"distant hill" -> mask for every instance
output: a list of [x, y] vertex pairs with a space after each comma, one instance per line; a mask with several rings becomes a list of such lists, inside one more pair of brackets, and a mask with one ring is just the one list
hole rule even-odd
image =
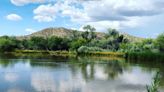
[[[20, 39], [28, 39], [34, 36], [45, 37], [57, 36], [58, 37], [71, 37], [73, 34], [73, 30], [64, 28], [62, 27], [58, 28], [47, 28], [37, 32], [33, 33], [29, 35], [18, 37]], [[121, 33], [119, 34], [123, 34], [125, 38], [126, 38], [131, 42], [137, 42], [143, 40], [143, 38], [136, 37], [125, 33]], [[96, 37], [99, 38], [104, 38], [105, 37], [105, 33], [101, 32], [94, 32], [96, 33]], [[84, 31], [78, 31], [77, 32], [81, 33]]]
[[53, 36], [62, 37], [68, 37], [72, 35], [73, 30], [68, 29], [64, 28], [60, 27], [62, 28], [47, 28], [42, 30], [38, 32], [33, 33], [29, 35], [26, 36], [29, 37], [38, 36], [45, 37]]

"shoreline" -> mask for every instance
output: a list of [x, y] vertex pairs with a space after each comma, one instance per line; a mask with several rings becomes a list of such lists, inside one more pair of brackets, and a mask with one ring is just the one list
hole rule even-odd
[[47, 54], [53, 56], [61, 56], [59, 55], [64, 56], [103, 56], [118, 57], [123, 57], [124, 58], [126, 54], [127, 53], [119, 52], [96, 52], [82, 53], [78, 53], [74, 51], [61, 51], [63, 50], [59, 51], [53, 51], [39, 50], [16, 50], [12, 52], [6, 52], [9, 53], [15, 53], [30, 54], [36, 54], [34, 53], [40, 54], [38, 53], [43, 54]]
[[101, 57], [105, 56], [103, 57], [114, 58], [122, 58], [126, 60], [139, 61], [164, 61], [164, 53], [160, 53], [144, 52], [125, 52], [127, 53], [121, 52], [97, 52], [81, 53], [77, 53], [74, 51], [54, 51], [38, 50], [16, 50], [12, 52], [5, 52], [5, 54], [12, 54], [18, 56], [39, 56], [58, 57], [59, 56], [64, 57], [75, 57], [82, 56], [93, 57], [93, 56], [97, 57]]

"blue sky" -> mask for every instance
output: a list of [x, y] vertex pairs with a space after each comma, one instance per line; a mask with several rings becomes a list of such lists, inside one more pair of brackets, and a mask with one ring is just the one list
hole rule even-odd
[[48, 27], [66, 27], [66, 28], [82, 30], [83, 26], [88, 24], [95, 27], [99, 32], [105, 32], [107, 28], [114, 28], [119, 30], [119, 31], [128, 33], [135, 36], [144, 37], [155, 37], [159, 34], [163, 32], [164, 32], [164, 25], [163, 27], [164, 21], [164, 1], [162, 0], [0, 0], [0, 35], [11, 35], [9, 36], [26, 35], [35, 32]]

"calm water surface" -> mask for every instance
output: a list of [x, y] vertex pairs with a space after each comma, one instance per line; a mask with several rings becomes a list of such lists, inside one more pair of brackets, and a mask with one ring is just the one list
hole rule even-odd
[[[161, 74], [163, 74], [164, 72], [163, 64], [155, 62], [133, 62], [122, 60], [111, 60], [110, 58], [98, 57], [97, 58], [93, 57], [87, 58], [88, 57], [67, 58], [55, 57], [51, 58], [41, 57], [33, 58], [35, 57], [17, 57], [4, 55], [0, 55], [0, 92], [146, 92], [146, 85], [151, 84], [154, 74], [155, 76], [156, 71], [160, 71]], [[164, 92], [163, 88], [164, 86], [164, 79], [162, 75], [161, 83], [160, 92]]]

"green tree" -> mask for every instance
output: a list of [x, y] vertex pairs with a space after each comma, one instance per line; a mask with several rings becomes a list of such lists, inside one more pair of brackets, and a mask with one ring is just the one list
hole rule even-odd
[[47, 46], [47, 40], [42, 37], [32, 37], [29, 41], [28, 45], [29, 43], [29, 49], [36, 50], [46, 50]]
[[163, 33], [161, 34], [160, 34], [157, 38], [155, 43], [157, 47], [158, 47], [161, 52], [164, 52], [164, 33]]
[[87, 39], [85, 40], [89, 41], [88, 35], [90, 34], [88, 33], [90, 32], [86, 31], [81, 34], [82, 36], [82, 38]]
[[51, 50], [68, 50], [69, 49], [69, 45], [68, 42], [69, 44], [69, 39], [65, 38], [57, 37], [53, 36], [49, 38], [48, 41], [48, 48]]
[[85, 45], [87, 43], [86, 39], [82, 38], [78, 38], [80, 39], [77, 39], [71, 42], [71, 45], [70, 43], [71, 50], [76, 50], [77, 52], [77, 49], [81, 46]]
[[118, 37], [119, 36], [119, 32], [115, 29], [113, 29], [109, 28], [108, 30], [107, 37], [113, 36], [114, 37]]
[[71, 40], [78, 39], [80, 37], [81, 37], [79, 32], [76, 30], [72, 30]]
[[82, 37], [86, 39], [86, 40], [90, 42], [92, 39], [96, 38], [96, 34], [95, 33], [96, 29], [93, 27], [89, 25], [87, 25], [82, 28], [86, 31], [82, 33]]
[[16, 45], [11, 39], [7, 38], [2, 38], [4, 37], [0, 38], [0, 51], [2, 52], [6, 52], [13, 51], [16, 47]]
[[89, 32], [90, 30], [94, 30], [94, 28], [93, 28], [89, 25], [87, 25], [83, 27], [84, 30]]
[[22, 44], [21, 49], [29, 49], [29, 40], [25, 39], [24, 38], [21, 42], [21, 46]]

